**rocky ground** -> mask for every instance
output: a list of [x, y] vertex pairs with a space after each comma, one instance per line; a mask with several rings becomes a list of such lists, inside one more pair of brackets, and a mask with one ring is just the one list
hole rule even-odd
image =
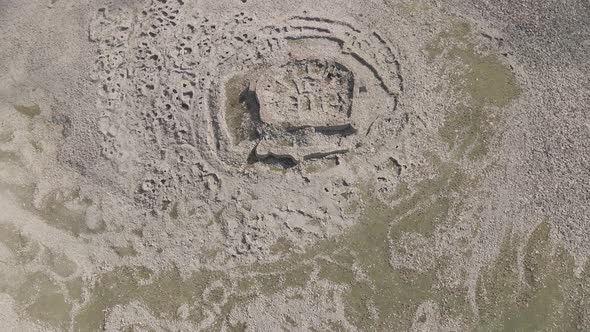
[[0, 330], [13, 331], [590, 331], [590, 148], [590, 5], [584, 1], [394, 1], [140, 0], [136, 1], [0, 0]]

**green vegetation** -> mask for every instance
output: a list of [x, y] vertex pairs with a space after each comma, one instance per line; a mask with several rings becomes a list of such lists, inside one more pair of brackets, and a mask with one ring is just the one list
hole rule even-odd
[[465, 23], [456, 23], [446, 32], [442, 33], [424, 49], [431, 61], [439, 58], [446, 64], [450, 64], [451, 72], [447, 73], [452, 92], [459, 97], [463, 98], [463, 102], [455, 111], [448, 114], [443, 125], [439, 130], [440, 136], [454, 152], [456, 158], [461, 158], [465, 156], [472, 160], [479, 160], [487, 154], [494, 128], [500, 120], [500, 115], [494, 107], [505, 107], [514, 99], [520, 95], [521, 91], [510, 68], [505, 64], [494, 54], [484, 54], [476, 48], [476, 44], [472, 39], [471, 27]]
[[37, 116], [41, 113], [40, 107], [38, 105], [34, 104], [29, 106], [23, 105], [14, 105], [14, 108], [20, 113], [31, 118]]
[[576, 279], [573, 273], [574, 269], [573, 258], [562, 249], [553, 247], [550, 241], [550, 223], [542, 222], [535, 230], [529, 239], [524, 254], [524, 283], [519, 278], [517, 267], [517, 251], [511, 240], [506, 236], [500, 255], [490, 267], [482, 273], [478, 286], [477, 297], [480, 315], [479, 331], [577, 331], [580, 323], [578, 313], [583, 311], [582, 304], [588, 293], [588, 278]]

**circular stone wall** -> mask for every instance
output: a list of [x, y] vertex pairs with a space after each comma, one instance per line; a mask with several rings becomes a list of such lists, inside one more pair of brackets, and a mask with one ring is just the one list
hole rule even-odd
[[[401, 65], [394, 46], [376, 31], [363, 29], [347, 22], [316, 16], [294, 16], [275, 21], [261, 21], [242, 12], [220, 20], [196, 13], [192, 6], [181, 1], [155, 1], [133, 13], [100, 9], [90, 28], [90, 37], [98, 46], [95, 75], [99, 80], [102, 113], [103, 155], [110, 160], [119, 174], [135, 185], [128, 188], [137, 204], [157, 218], [168, 218], [172, 209], [179, 220], [178, 233], [187, 228], [218, 233], [231, 252], [256, 253], [265, 251], [278, 239], [287, 237], [298, 243], [336, 234], [354, 223], [363, 173], [380, 144], [370, 132], [377, 121], [384, 131], [399, 133], [405, 120], [396, 110], [403, 91]], [[219, 220], [221, 224], [213, 231], [207, 221], [198, 219]], [[203, 211], [198, 217], [192, 211]]]

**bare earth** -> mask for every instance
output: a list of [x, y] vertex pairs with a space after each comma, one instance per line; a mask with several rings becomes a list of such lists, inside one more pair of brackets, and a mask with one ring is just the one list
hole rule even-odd
[[590, 47], [590, 4], [586, 1], [483, 1], [373, 0], [367, 1], [197, 0], [0, 0], [0, 331], [590, 331]]

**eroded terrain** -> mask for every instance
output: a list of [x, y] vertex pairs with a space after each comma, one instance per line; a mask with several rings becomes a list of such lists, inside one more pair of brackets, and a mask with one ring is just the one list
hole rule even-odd
[[562, 178], [539, 176], [548, 164], [536, 159], [538, 146], [533, 140], [552, 124], [535, 116], [556, 111], [538, 91], [578, 89], [578, 98], [563, 92], [560, 96], [573, 106], [588, 100], [588, 89], [581, 86], [586, 70], [572, 71], [570, 81], [554, 87], [560, 73], [539, 68], [494, 21], [472, 12], [470, 7], [425, 1], [326, 2], [204, 1], [168, 0], [75, 2], [74, 1], [8, 1], [0, 4], [0, 21], [12, 22], [14, 28], [1, 27], [0, 69], [0, 329], [4, 331], [472, 331], [582, 331], [590, 329], [590, 269], [588, 255], [587, 165], [580, 147], [578, 163], [567, 163], [574, 178], [562, 180], [583, 189], [550, 191], [559, 199], [545, 199], [544, 190]]

